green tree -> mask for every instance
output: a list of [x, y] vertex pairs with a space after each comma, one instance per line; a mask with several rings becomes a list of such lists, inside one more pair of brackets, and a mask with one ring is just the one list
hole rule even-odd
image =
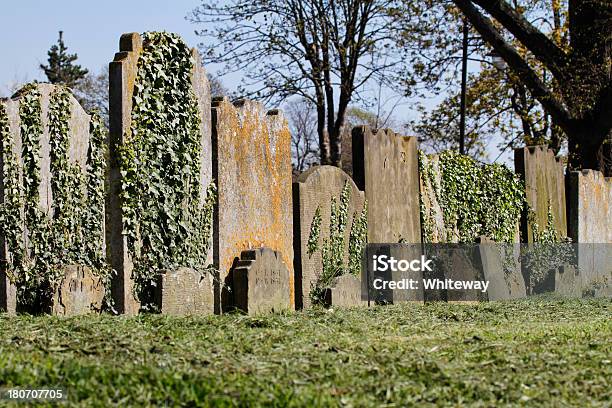
[[76, 86], [87, 74], [88, 70], [75, 63], [77, 59], [77, 54], [70, 54], [66, 51], [68, 50], [63, 40], [63, 31], [59, 31], [59, 36], [57, 44], [52, 46], [48, 52], [48, 65], [41, 64], [40, 67], [45, 73], [50, 83], [55, 84], [62, 84], [72, 88]]
[[452, 0], [487, 43], [501, 56], [532, 96], [538, 100], [554, 122], [568, 137], [569, 164], [571, 168], [597, 169], [603, 171], [606, 176], [612, 176], [612, 49], [610, 45], [612, 38], [612, 2], [608, 0], [552, 0], [554, 21], [560, 23], [564, 15], [568, 46], [559, 43], [559, 38], [565, 34], [561, 29], [547, 32], [526, 17], [518, 0], [510, 2], [503, 0]]

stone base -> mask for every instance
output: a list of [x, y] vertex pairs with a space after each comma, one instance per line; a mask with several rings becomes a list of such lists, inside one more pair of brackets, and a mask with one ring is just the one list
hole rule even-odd
[[173, 271], [164, 271], [160, 273], [157, 286], [154, 289], [153, 299], [154, 303], [162, 314], [179, 316], [190, 315], [205, 315], [214, 313], [214, 292], [213, 281], [209, 274], [202, 274], [190, 268], [183, 267]]
[[275, 312], [291, 309], [290, 288], [291, 283], [289, 271], [282, 259], [280, 253], [267, 248], [262, 248], [253, 250], [243, 251], [236, 267], [232, 271], [232, 286], [234, 307], [246, 313], [251, 314]]
[[64, 273], [64, 277], [55, 291], [52, 300], [51, 311], [52, 315], [69, 316], [81, 315], [94, 312], [97, 313], [101, 312], [105, 289], [100, 279], [92, 274], [91, 270], [87, 266], [73, 265], [68, 265], [63, 267]]

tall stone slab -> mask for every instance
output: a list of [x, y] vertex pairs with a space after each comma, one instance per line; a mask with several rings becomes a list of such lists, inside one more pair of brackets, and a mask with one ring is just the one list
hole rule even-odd
[[296, 309], [307, 308], [312, 305], [310, 295], [311, 290], [323, 272], [323, 256], [321, 248], [330, 238], [330, 227], [332, 215], [332, 201], [338, 212], [342, 193], [346, 189], [349, 197], [347, 209], [345, 216], [345, 228], [342, 236], [343, 242], [341, 260], [343, 265], [347, 265], [349, 261], [349, 249], [354, 220], [358, 219], [364, 210], [365, 197], [352, 180], [343, 170], [332, 166], [315, 166], [300, 175], [297, 182], [293, 184], [295, 259], [294, 257], [295, 277], [295, 297]]
[[[119, 42], [119, 49], [109, 67], [109, 147], [111, 160], [109, 164], [108, 179], [109, 190], [107, 197], [107, 230], [108, 256], [112, 266], [117, 274], [112, 283], [112, 292], [116, 309], [120, 313], [131, 315], [138, 313], [140, 304], [133, 294], [134, 282], [132, 278], [133, 260], [128, 250], [127, 239], [122, 233], [124, 217], [120, 199], [122, 179], [118, 161], [119, 149], [127, 142], [132, 121], [134, 86], [137, 79], [139, 59], [143, 52], [143, 39], [139, 33], [128, 33], [122, 35]], [[191, 82], [199, 109], [201, 142], [200, 173], [200, 202], [204, 201], [207, 189], [212, 181], [212, 144], [211, 139], [210, 86], [205, 70], [201, 64], [201, 60], [195, 48], [191, 50], [193, 66], [191, 77]], [[212, 251], [209, 252], [208, 261], [212, 263]]]
[[585, 295], [602, 296], [609, 296], [612, 292], [612, 242], [612, 178], [603, 176], [602, 172], [591, 170], [585, 170], [568, 173], [566, 186], [568, 206], [568, 235], [576, 244], [576, 249], [578, 256], [578, 267], [576, 273], [580, 278], [574, 280], [580, 283], [580, 289]]
[[612, 177], [605, 178], [601, 172], [591, 170], [569, 173], [567, 180], [568, 220], [568, 236], [576, 243], [612, 243]]
[[[89, 216], [93, 198], [89, 197], [92, 180], [92, 151], [104, 157], [103, 146], [94, 146], [92, 140], [93, 119], [82, 107], [69, 90], [63, 87], [44, 83], [33, 83], [25, 86], [9, 99], [0, 100], [1, 145], [0, 164], [0, 201], [7, 211], [18, 201], [21, 215], [0, 228], [21, 230], [19, 252], [27, 265], [35, 265], [42, 256], [33, 257], [30, 247], [35, 239], [34, 234], [44, 233], [44, 241], [37, 243], [43, 250], [72, 252], [84, 250], [84, 246], [105, 252], [103, 208], [96, 208], [100, 215], [98, 219], [92, 218], [86, 221], [79, 217]], [[17, 305], [17, 290], [13, 281], [18, 277], [9, 272], [17, 258], [10, 244], [9, 232], [3, 230], [0, 235], [0, 309], [12, 312], [19, 308], [29, 312], [54, 312], [52, 296], [56, 296], [61, 284], [57, 282], [46, 282], [54, 285], [44, 296], [37, 300], [38, 304]], [[69, 223], [73, 225], [78, 224], [82, 233], [85, 221], [91, 228], [98, 227], [96, 240], [89, 236], [85, 238], [63, 237], [66, 248], [57, 249], [58, 242], [49, 234], [56, 223], [65, 221], [64, 217], [70, 218]], [[38, 203], [30, 203], [25, 195], [27, 180], [37, 182]], [[29, 221], [26, 212], [38, 214], [36, 224]], [[60, 270], [69, 266], [60, 263], [69, 260], [61, 258], [55, 266]], [[27, 105], [33, 101], [40, 109], [40, 118], [35, 113], [39, 110]], [[64, 204], [54, 188], [69, 188], [59, 192]], [[68, 216], [59, 211], [64, 211], [76, 211]], [[78, 197], [77, 201], [68, 203], [73, 197]], [[31, 158], [26, 156], [26, 152], [33, 153]], [[12, 180], [18, 184], [6, 185]], [[84, 301], [90, 300], [85, 293]], [[86, 243], [78, 242], [83, 240], [91, 241]], [[63, 229], [70, 228], [63, 224]], [[100, 196], [104, 193], [97, 191]]]
[[368, 206], [368, 241], [378, 243], [395, 243], [399, 242], [414, 243], [421, 242], [421, 232], [419, 208], [419, 182], [417, 148], [417, 138], [399, 135], [388, 129], [374, 130], [367, 126], [360, 126], [352, 129], [352, 158], [353, 178], [358, 188], [364, 191]]
[[[547, 225], [549, 204], [553, 218], [555, 227], [560, 236], [567, 236], [567, 229], [565, 179], [563, 165], [555, 156], [553, 151], [543, 146], [531, 146], [515, 150], [515, 169], [525, 183], [526, 201], [534, 212], [535, 220], [542, 229]], [[528, 214], [523, 214], [521, 221], [521, 240], [529, 243], [533, 242], [532, 228]]]
[[[293, 289], [292, 205], [291, 186], [292, 179], [290, 137], [286, 120], [280, 111], [275, 110], [266, 112], [260, 103], [244, 100], [232, 103], [226, 98], [215, 98], [212, 105], [213, 175], [218, 187], [218, 202], [214, 218], [214, 261], [219, 270], [221, 283], [231, 286], [231, 281], [228, 277], [230, 270], [243, 251], [266, 247], [278, 252], [290, 272], [289, 283]], [[223, 309], [232, 306], [231, 292], [220, 288], [219, 293]], [[292, 304], [294, 296], [291, 289]]]
[[234, 307], [248, 314], [256, 314], [274, 312], [293, 309], [291, 298], [290, 273], [280, 253], [267, 248], [260, 248], [242, 252], [239, 260], [230, 273], [232, 281]]

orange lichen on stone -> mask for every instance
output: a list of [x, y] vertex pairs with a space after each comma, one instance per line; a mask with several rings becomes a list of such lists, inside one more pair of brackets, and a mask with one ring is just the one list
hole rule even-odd
[[290, 273], [291, 302], [294, 298], [293, 288], [292, 207], [290, 148], [290, 135], [286, 121], [280, 112], [272, 112], [267, 115], [261, 104], [246, 100], [239, 101], [233, 104], [226, 98], [213, 102], [213, 136], [216, 140], [217, 152], [216, 178], [218, 186], [218, 241], [215, 246], [222, 281], [226, 277], [235, 260], [243, 250], [267, 247], [279, 252]]

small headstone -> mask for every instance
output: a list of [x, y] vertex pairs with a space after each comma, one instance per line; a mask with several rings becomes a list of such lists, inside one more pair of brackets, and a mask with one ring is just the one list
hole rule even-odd
[[279, 252], [266, 248], [242, 251], [240, 259], [231, 273], [232, 281], [233, 303], [236, 308], [250, 314], [273, 312], [291, 309], [289, 270], [283, 261]]
[[[367, 225], [365, 201], [363, 192], [359, 190], [351, 178], [342, 170], [334, 166], [323, 165], [311, 167], [308, 171], [302, 173], [293, 185], [293, 207], [294, 227], [293, 234], [295, 255], [294, 259], [295, 279], [295, 301], [297, 309], [308, 308], [312, 306], [311, 294], [324, 272], [323, 265], [327, 262], [340, 262], [347, 270], [350, 263], [350, 247], [363, 244], [367, 236], [360, 237], [358, 226], [362, 216]], [[329, 249], [332, 236], [331, 229], [335, 230], [335, 239], [342, 240], [342, 246], [335, 252]], [[344, 193], [346, 212], [342, 214], [342, 197]], [[334, 219], [338, 225], [332, 228]], [[342, 219], [344, 223], [338, 223]]]
[[77, 265], [68, 265], [63, 267], [64, 273], [64, 277], [55, 292], [52, 301], [52, 315], [73, 316], [85, 314], [93, 312], [99, 313], [101, 309], [105, 292], [104, 286], [99, 278], [93, 275], [88, 267]]
[[213, 282], [210, 274], [202, 274], [190, 268], [183, 267], [173, 271], [162, 271], [159, 275], [158, 283], [154, 290], [154, 303], [162, 314], [175, 315], [179, 316], [184, 315], [209, 314], [214, 313], [214, 291]]
[[362, 300], [362, 293], [361, 282], [359, 278], [353, 275], [347, 274], [338, 277], [334, 287], [327, 290], [326, 294], [325, 305], [332, 307], [344, 307], [367, 306], [369, 301], [365, 300]]

